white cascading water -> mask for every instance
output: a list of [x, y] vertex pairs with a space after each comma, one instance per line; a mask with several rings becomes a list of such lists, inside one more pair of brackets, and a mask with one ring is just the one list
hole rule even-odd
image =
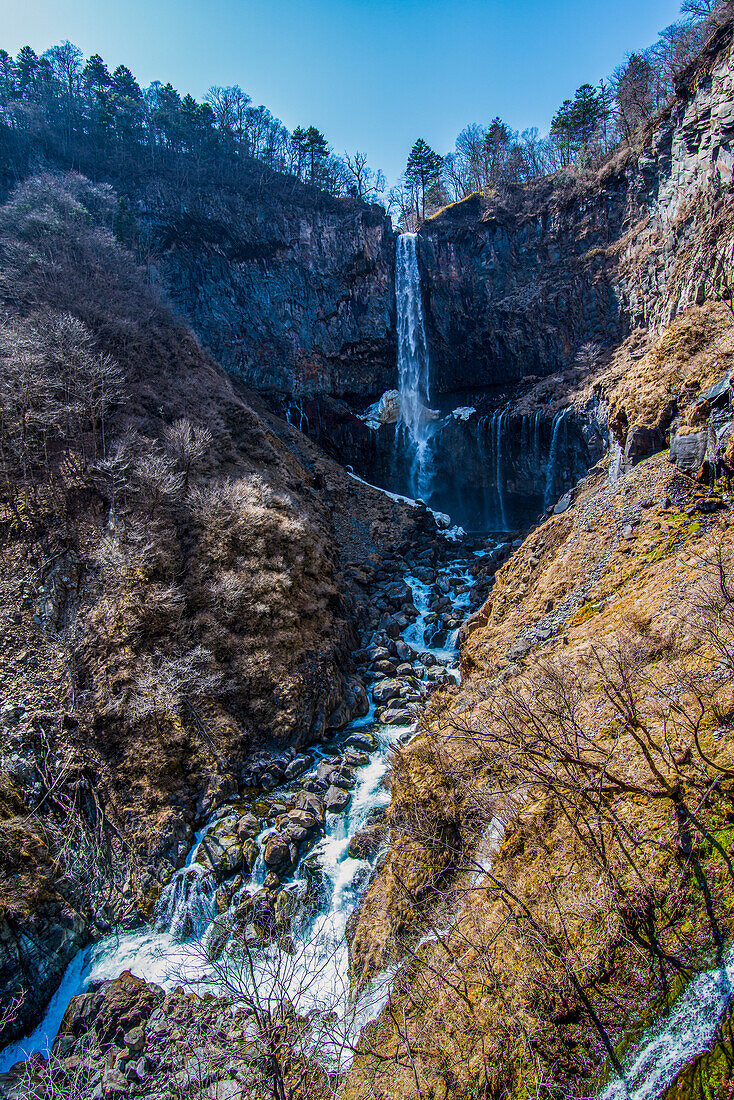
[[533, 460], [534, 468], [537, 469], [540, 463], [540, 427], [541, 413], [539, 409], [534, 415], [533, 432]]
[[[41, 1023], [33, 1033], [0, 1051], [0, 1073], [36, 1051], [45, 1053], [50, 1049], [70, 999], [88, 988], [91, 982], [115, 979], [126, 969], [169, 990], [181, 985], [195, 991], [217, 991], [222, 982], [224, 966], [229, 980], [241, 987], [255, 979], [260, 1003], [276, 1004], [286, 994], [301, 1013], [311, 1015], [319, 1057], [342, 1069], [348, 1065], [360, 1027], [379, 1013], [389, 995], [393, 971], [377, 975], [356, 999], [350, 993], [345, 927], [371, 872], [375, 861], [349, 856], [349, 839], [361, 828], [370, 813], [388, 805], [390, 795], [384, 783], [392, 747], [410, 736], [414, 726], [377, 725], [373, 701], [366, 716], [350, 722], [343, 735], [368, 727], [376, 736], [377, 748], [358, 772], [347, 813], [326, 815], [325, 835], [306, 858], [315, 859], [322, 887], [321, 907], [315, 915], [304, 914], [292, 929], [293, 955], [274, 946], [258, 951], [253, 974], [243, 971], [241, 956], [227, 954], [226, 915], [215, 917], [213, 877], [195, 860], [203, 839], [228, 810], [223, 806], [198, 833], [184, 865], [174, 875], [160, 896], [151, 925], [130, 931], [117, 931], [78, 953], [70, 963]], [[438, 661], [454, 661], [459, 628], [453, 630], [443, 645], [426, 645], [424, 635], [430, 613], [431, 587], [410, 575], [406, 576], [419, 617], [402, 635], [414, 648], [433, 653]], [[268, 825], [256, 838], [261, 852], [248, 881], [234, 897], [233, 906], [262, 887], [266, 869], [262, 855], [264, 838], [274, 829]], [[455, 572], [467, 590], [452, 599], [456, 613], [467, 613], [472, 574], [456, 565]], [[298, 876], [285, 888], [297, 894], [305, 888], [305, 880]], [[213, 963], [213, 947], [218, 944], [220, 955]], [[324, 753], [317, 747], [313, 752], [317, 758]], [[451, 671], [458, 680], [458, 667]]]
[[567, 407], [555, 414], [552, 427], [551, 442], [547, 470], [546, 484], [544, 496], [544, 507], [547, 509], [556, 503], [556, 494], [557, 472], [561, 429], [565, 424], [565, 419], [570, 407]]
[[192, 863], [177, 871], [162, 892], [156, 907], [156, 926], [161, 930], [168, 931], [175, 940], [183, 940], [192, 935], [202, 933], [213, 919], [214, 913], [214, 898], [216, 883], [214, 876], [199, 864]]
[[403, 233], [398, 236], [396, 256], [396, 298], [398, 353], [398, 385], [400, 401], [400, 419], [410, 457], [411, 494], [427, 501], [431, 491], [431, 464], [430, 443], [434, 428], [432, 415], [428, 407], [429, 395], [429, 359], [424, 320], [417, 252], [417, 237], [415, 233]]
[[504, 441], [503, 428], [504, 419], [507, 415], [505, 411], [499, 411], [496, 415], [496, 444], [495, 448], [496, 464], [496, 481], [499, 510], [499, 517], [503, 530], [507, 530], [508, 525], [505, 506], [504, 461], [503, 445]]
[[625, 1058], [622, 1079], [614, 1076], [600, 1094], [599, 1100], [656, 1100], [665, 1090], [679, 1071], [697, 1055], [709, 1049], [714, 1041], [719, 1021], [731, 998], [734, 975], [734, 948], [730, 947], [721, 964], [698, 974], [668, 1012], [654, 1024], [652, 1028]]

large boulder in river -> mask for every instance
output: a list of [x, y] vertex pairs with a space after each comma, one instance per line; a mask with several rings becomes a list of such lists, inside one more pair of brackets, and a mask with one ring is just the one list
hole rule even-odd
[[391, 699], [398, 697], [400, 695], [401, 685], [399, 681], [395, 679], [388, 679], [375, 683], [373, 690], [373, 698], [376, 704], [381, 705], [386, 703]]
[[323, 821], [324, 817], [324, 806], [322, 801], [317, 794], [307, 791], [301, 791], [296, 798], [296, 809], [305, 810], [319, 821]]
[[354, 731], [345, 741], [345, 748], [350, 749], [354, 749], [363, 752], [372, 752], [376, 750], [377, 746], [377, 740], [373, 733], [365, 731]]
[[348, 805], [351, 798], [351, 793], [337, 786], [330, 786], [327, 790], [324, 796], [324, 804], [327, 811], [334, 813], [343, 811]]
[[274, 833], [266, 838], [264, 848], [264, 860], [267, 867], [273, 869], [282, 871], [288, 868], [297, 859], [297, 847], [294, 841], [286, 834]]
[[239, 871], [252, 869], [245, 866], [243, 845], [237, 833], [233, 832], [220, 835], [208, 834], [203, 838], [196, 856], [196, 863], [212, 873], [219, 882]]
[[155, 1009], [161, 1004], [164, 998], [164, 991], [156, 985], [149, 984], [126, 970], [119, 978], [106, 984], [103, 988], [104, 1000], [94, 1022], [94, 1029], [101, 1048], [115, 1044], [122, 1047], [125, 1034], [144, 1023]]

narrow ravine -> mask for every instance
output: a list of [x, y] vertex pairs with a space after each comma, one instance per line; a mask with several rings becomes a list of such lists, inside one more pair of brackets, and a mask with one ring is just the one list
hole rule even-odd
[[[133, 930], [113, 932], [80, 952], [72, 959], [41, 1023], [32, 1034], [8, 1046], [0, 1055], [0, 1073], [32, 1053], [49, 1051], [70, 999], [101, 981], [116, 978], [126, 970], [169, 991], [180, 985], [195, 991], [227, 992], [233, 981], [257, 984], [259, 996], [271, 1002], [287, 995], [299, 1012], [328, 1015], [332, 1059], [344, 1066], [361, 1025], [379, 1011], [389, 991], [390, 974], [373, 982], [357, 1001], [350, 999], [346, 926], [380, 856], [381, 843], [354, 844], [364, 826], [377, 825], [390, 797], [385, 781], [393, 746], [410, 738], [431, 692], [459, 678], [456, 646], [459, 628], [468, 611], [474, 574], [487, 550], [465, 550], [446, 539], [442, 561], [425, 551], [407, 559], [405, 576], [384, 581], [373, 595], [383, 598], [393, 611], [383, 615], [383, 627], [367, 635], [355, 661], [368, 686], [369, 711], [351, 722], [329, 744], [313, 746], [292, 761], [306, 763], [300, 775], [275, 788], [222, 806], [201, 826], [186, 860], [161, 893], [150, 924]], [[242, 824], [254, 832], [251, 871], [243, 876], [240, 865], [224, 871], [207, 858], [214, 838], [229, 835]], [[278, 863], [279, 844], [295, 837], [296, 858]], [[241, 946], [244, 938], [256, 965], [243, 977]]]

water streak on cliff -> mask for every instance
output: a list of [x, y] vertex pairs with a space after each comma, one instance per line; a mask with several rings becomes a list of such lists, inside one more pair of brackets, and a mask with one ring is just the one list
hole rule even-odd
[[431, 468], [430, 442], [433, 431], [433, 423], [428, 405], [429, 397], [429, 359], [424, 322], [415, 233], [403, 233], [398, 237], [396, 260], [396, 292], [398, 351], [398, 377], [401, 422], [404, 427], [411, 469], [411, 493], [426, 500], [430, 494]]
[[[556, 503], [557, 495], [559, 452], [561, 448], [561, 431], [566, 425], [566, 414], [570, 411], [567, 407], [556, 414], [553, 421], [549, 456], [547, 470], [547, 477], [544, 498], [544, 505], [546, 509]], [[567, 435], [564, 433], [564, 443]]]

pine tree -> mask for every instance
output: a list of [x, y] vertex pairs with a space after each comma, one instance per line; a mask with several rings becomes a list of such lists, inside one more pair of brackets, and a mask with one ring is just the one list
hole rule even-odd
[[305, 131], [305, 150], [309, 167], [309, 182], [315, 184], [320, 180], [324, 165], [328, 157], [329, 149], [324, 134], [312, 125]]
[[[405, 175], [406, 181], [413, 192], [416, 204], [416, 215], [425, 218], [425, 203], [426, 193], [439, 182], [443, 166], [443, 158], [429, 147], [430, 146], [420, 137], [414, 144], [408, 159]], [[420, 198], [420, 212], [417, 206]]]

